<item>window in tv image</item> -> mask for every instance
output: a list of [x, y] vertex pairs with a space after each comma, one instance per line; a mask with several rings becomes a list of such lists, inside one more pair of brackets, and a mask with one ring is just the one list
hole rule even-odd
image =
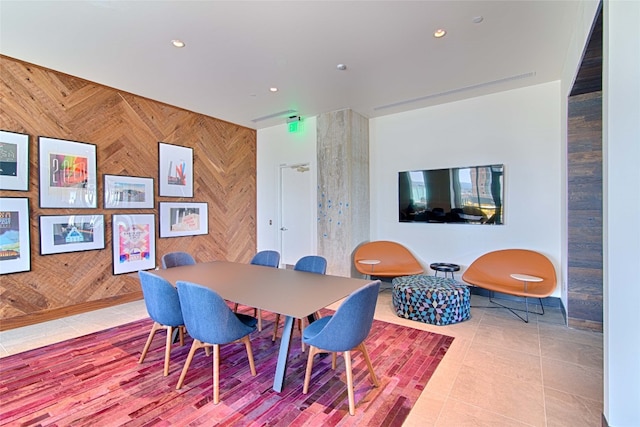
[[491, 165], [443, 169], [404, 171], [399, 173], [399, 222], [454, 223], [483, 224], [499, 225], [503, 224], [504, 174], [504, 166], [500, 164]]

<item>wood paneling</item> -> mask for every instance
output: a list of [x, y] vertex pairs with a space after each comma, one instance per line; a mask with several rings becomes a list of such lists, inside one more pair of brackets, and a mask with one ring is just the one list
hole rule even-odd
[[[157, 265], [162, 254], [175, 250], [189, 251], [199, 261], [221, 259], [244, 262], [249, 261], [256, 249], [256, 131], [33, 65], [0, 55], [0, 129], [30, 134], [30, 183], [28, 192], [1, 191], [2, 197], [28, 197], [30, 202], [31, 236], [31, 271], [0, 276], [0, 329], [17, 324], [27, 324], [61, 316], [71, 307], [76, 311], [140, 297], [140, 287], [136, 280], [112, 275], [111, 215], [123, 211], [103, 209], [103, 174], [153, 177], [156, 197], [155, 209], [124, 211], [130, 213], [155, 213], [158, 221], [157, 201], [188, 201], [208, 203], [209, 234], [201, 236], [156, 239]], [[44, 136], [90, 143], [97, 145], [98, 187], [99, 200], [98, 209], [39, 209], [37, 136]], [[107, 247], [103, 250], [39, 256], [39, 215], [72, 214], [105, 214]], [[158, 197], [158, 141], [194, 148], [194, 197], [186, 199]]]
[[602, 92], [595, 92], [569, 97], [568, 142], [568, 305], [567, 310], [570, 325], [574, 327], [593, 329], [602, 331], [603, 311], [603, 282], [602, 201]]

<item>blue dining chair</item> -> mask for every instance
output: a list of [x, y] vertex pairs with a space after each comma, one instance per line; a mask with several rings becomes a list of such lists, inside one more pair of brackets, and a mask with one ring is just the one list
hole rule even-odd
[[171, 268], [186, 265], [191, 265], [196, 264], [195, 260], [189, 253], [178, 251], [168, 253], [162, 256], [161, 260], [163, 269]]
[[196, 350], [205, 347], [213, 347], [213, 400], [216, 405], [219, 401], [219, 373], [220, 345], [239, 341], [245, 344], [252, 376], [256, 375], [255, 367], [249, 334], [256, 330], [256, 319], [250, 316], [234, 313], [229, 307], [224, 299], [213, 290], [190, 282], [178, 281], [177, 288], [185, 323], [193, 342], [178, 382], [176, 389], [181, 389], [187, 372]]
[[347, 380], [349, 409], [350, 416], [355, 414], [355, 409], [351, 352], [355, 350], [360, 350], [364, 356], [373, 384], [378, 387], [379, 383], [374, 371], [373, 367], [365, 346], [364, 341], [369, 334], [373, 321], [377, 298], [380, 286], [380, 281], [375, 281], [361, 288], [346, 298], [332, 316], [323, 317], [307, 326], [303, 332], [303, 342], [310, 346], [303, 389], [303, 393], [307, 395], [311, 376], [314, 356], [319, 353], [332, 353], [332, 368], [336, 369], [336, 352], [343, 352]]
[[[277, 268], [279, 267], [280, 257], [280, 253], [276, 251], [272, 250], [263, 250], [255, 254], [249, 264]], [[258, 325], [258, 331], [262, 331], [262, 314], [260, 309], [254, 308], [254, 317], [257, 317]], [[235, 303], [234, 308], [234, 312], [237, 312], [238, 307], [238, 303]]]
[[[308, 272], [318, 274], [326, 274], [327, 261], [324, 257], [315, 255], [309, 255], [301, 258], [297, 261], [294, 267], [294, 270]], [[274, 342], [277, 338], [280, 316], [277, 312], [274, 324], [274, 329], [272, 339]], [[299, 329], [303, 331], [303, 319], [298, 319], [299, 325]], [[305, 346], [304, 342], [301, 342], [301, 348], [304, 353], [305, 350]], [[319, 313], [316, 313], [316, 317], [319, 317]]]
[[167, 329], [167, 334], [165, 350], [164, 372], [164, 376], [168, 376], [171, 346], [173, 338], [173, 333], [176, 328], [179, 334], [180, 345], [184, 345], [184, 323], [179, 298], [176, 289], [165, 279], [145, 271], [139, 271], [139, 277], [147, 311], [149, 315], [154, 322], [138, 363], [142, 363], [146, 356], [156, 332], [161, 329]]

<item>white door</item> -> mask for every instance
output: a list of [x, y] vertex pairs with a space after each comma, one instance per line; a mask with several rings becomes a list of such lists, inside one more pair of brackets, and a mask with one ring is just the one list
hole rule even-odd
[[311, 171], [309, 164], [297, 164], [295, 165], [281, 165], [280, 170], [280, 244], [281, 262], [285, 267], [292, 266], [303, 256], [315, 254], [313, 246], [314, 220], [316, 216], [315, 203], [316, 195], [312, 187]]

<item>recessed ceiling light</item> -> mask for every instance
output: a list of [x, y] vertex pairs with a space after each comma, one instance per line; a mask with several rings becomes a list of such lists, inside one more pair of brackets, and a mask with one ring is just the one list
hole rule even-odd
[[483, 16], [477, 16], [472, 19], [472, 22], [477, 24], [482, 22], [483, 20]]
[[177, 48], [182, 48], [186, 46], [186, 44], [182, 41], [178, 39], [175, 39], [171, 41], [172, 45]]
[[347, 66], [344, 64], [338, 64], [336, 68], [337, 68], [337, 70], [343, 71], [347, 69]]
[[446, 31], [443, 29], [437, 29], [433, 34], [435, 38], [441, 38], [445, 36], [446, 35]]
[[269, 90], [272, 92], [277, 92], [278, 90], [278, 88], [276, 87], [271, 87]]

